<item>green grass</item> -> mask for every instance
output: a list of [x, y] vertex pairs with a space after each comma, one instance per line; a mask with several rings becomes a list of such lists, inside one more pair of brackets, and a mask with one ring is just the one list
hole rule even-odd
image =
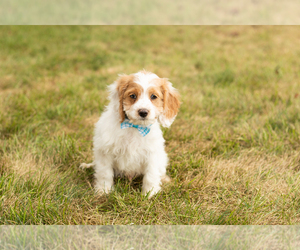
[[[203, 224], [297, 224], [300, 220], [300, 125], [299, 42], [300, 32], [297, 27], [281, 26], [85, 26], [2, 26], [0, 30], [0, 208], [0, 224], [11, 224]], [[115, 191], [108, 195], [96, 196], [93, 189], [93, 169], [83, 171], [78, 168], [81, 162], [92, 162], [92, 147], [93, 127], [107, 103], [106, 86], [114, 81], [120, 73], [134, 73], [144, 68], [170, 80], [182, 95], [182, 103], [179, 114], [170, 129], [163, 130], [170, 162], [167, 171], [173, 181], [163, 187], [163, 191], [150, 200], [141, 195], [141, 177], [131, 183], [126, 179], [115, 179]]]

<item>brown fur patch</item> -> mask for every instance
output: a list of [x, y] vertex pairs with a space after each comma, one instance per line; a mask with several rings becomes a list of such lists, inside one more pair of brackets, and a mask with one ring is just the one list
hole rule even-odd
[[[142, 92], [142, 87], [138, 85], [138, 84], [134, 82], [134, 75], [123, 75], [116, 81], [118, 82], [117, 89], [119, 97], [119, 108], [120, 120], [122, 123], [125, 119], [125, 115], [124, 108], [127, 109], [137, 101]], [[135, 99], [131, 99], [130, 95], [134, 94], [138, 97]]]
[[156, 79], [156, 81], [158, 85], [161, 89], [161, 93], [163, 94], [163, 107], [166, 118], [169, 119], [173, 118], [178, 112], [178, 111], [180, 104], [180, 97], [176, 89], [172, 87], [171, 86], [170, 82], [165, 78], [159, 78], [161, 79]]
[[[162, 89], [158, 86], [152, 86], [154, 87], [150, 87], [147, 92], [148, 92], [148, 96], [152, 103], [156, 106], [159, 111], [163, 111], [163, 107], [164, 105], [163, 100], [164, 102], [164, 97], [162, 91]], [[152, 101], [151, 96], [152, 94], [156, 96], [157, 98], [153, 100]]]
[[[143, 87], [138, 84], [133, 82], [130, 82], [127, 89], [126, 90], [123, 97], [123, 106], [124, 110], [126, 110], [130, 109], [131, 106], [138, 100], [141, 95], [143, 91]], [[131, 98], [130, 96], [134, 94], [136, 97], [136, 99]]]
[[124, 94], [129, 85], [130, 82], [133, 82], [134, 78], [134, 76], [132, 75], [122, 75], [117, 81], [117, 88], [119, 99], [119, 108], [120, 120], [122, 123], [125, 119], [125, 113], [123, 109], [123, 102]]

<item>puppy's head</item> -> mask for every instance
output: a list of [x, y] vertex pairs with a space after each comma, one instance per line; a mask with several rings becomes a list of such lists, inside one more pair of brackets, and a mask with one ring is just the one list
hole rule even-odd
[[156, 75], [152, 73], [144, 71], [142, 71], [135, 74], [129, 75], [123, 75], [113, 84], [112, 91], [115, 90], [115, 98], [118, 102], [118, 109], [120, 117], [120, 121], [123, 122], [127, 118], [134, 124], [147, 126], [154, 123], [157, 119], [163, 127], [169, 127], [176, 117], [180, 104], [179, 99], [179, 95], [168, 80], [164, 78], [160, 78]]

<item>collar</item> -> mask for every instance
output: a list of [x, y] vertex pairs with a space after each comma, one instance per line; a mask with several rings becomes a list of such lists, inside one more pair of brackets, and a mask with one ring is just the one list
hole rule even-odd
[[136, 124], [131, 123], [129, 119], [125, 119], [124, 122], [121, 123], [121, 129], [131, 128], [132, 127], [136, 128], [143, 137], [147, 135], [150, 131], [150, 128], [152, 124], [148, 126], [134, 125]]

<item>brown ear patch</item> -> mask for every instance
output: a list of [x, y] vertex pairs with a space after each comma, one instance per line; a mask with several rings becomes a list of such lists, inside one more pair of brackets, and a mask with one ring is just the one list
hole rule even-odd
[[160, 86], [162, 90], [164, 102], [163, 104], [165, 117], [168, 119], [171, 119], [176, 116], [177, 113], [180, 106], [180, 98], [179, 94], [176, 89], [171, 86], [170, 82], [166, 79], [163, 78], [158, 80], [160, 80]]
[[124, 96], [126, 90], [130, 84], [131, 83], [133, 83], [134, 79], [134, 75], [122, 75], [124, 76], [120, 76], [120, 77], [117, 81], [117, 89], [119, 97], [119, 108], [120, 120], [122, 123], [125, 119], [125, 114], [123, 106], [123, 102]]

